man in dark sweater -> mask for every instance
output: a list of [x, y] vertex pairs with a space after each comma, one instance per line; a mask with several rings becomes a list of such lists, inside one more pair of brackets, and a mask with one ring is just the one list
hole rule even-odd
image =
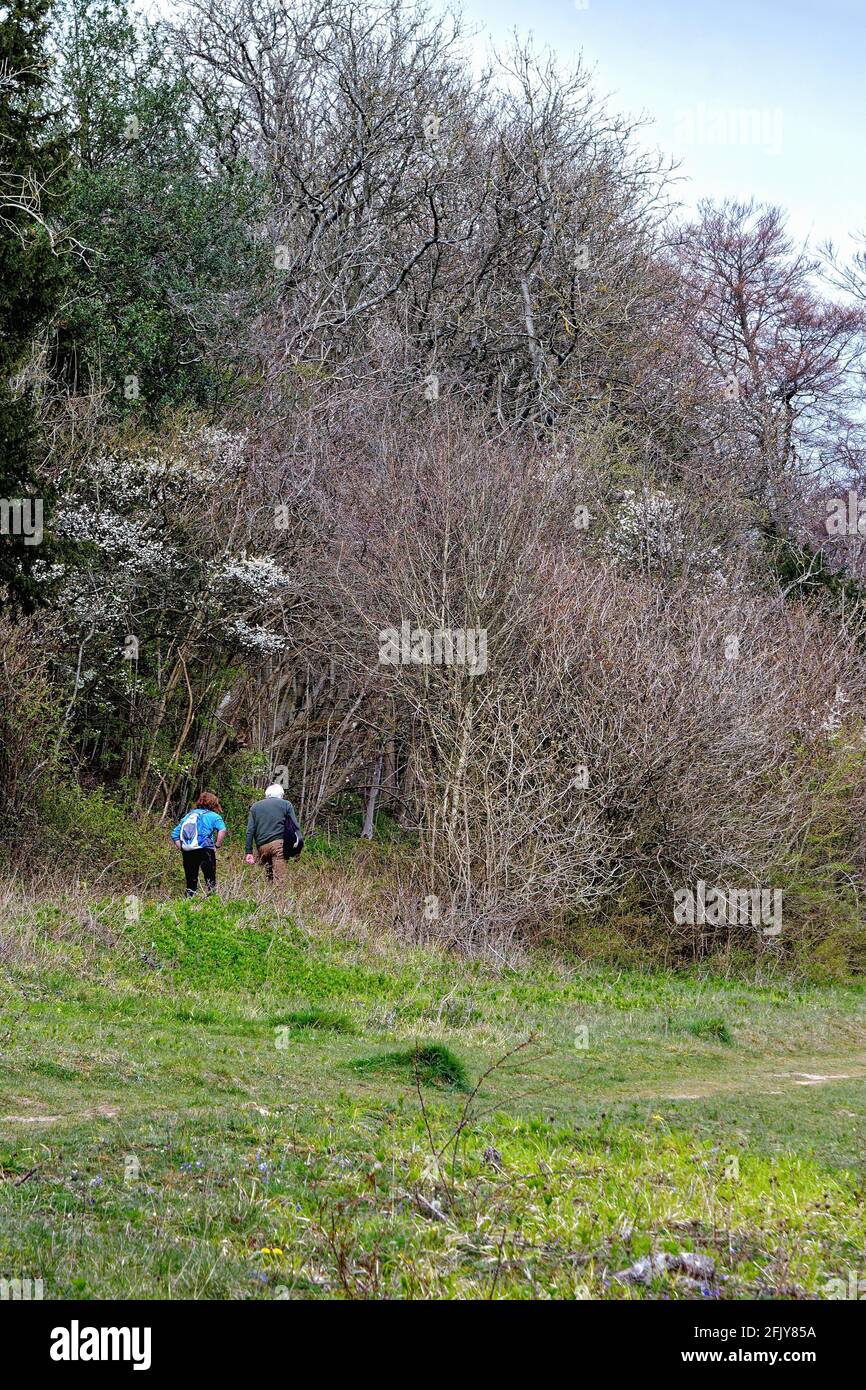
[[283, 884], [285, 876], [285, 862], [283, 848], [283, 835], [286, 813], [291, 813], [293, 820], [297, 820], [292, 804], [285, 799], [283, 785], [273, 784], [266, 789], [265, 797], [251, 806], [246, 829], [246, 862], [252, 866], [256, 861], [253, 852], [253, 845], [257, 846], [259, 861], [265, 867], [267, 878]]

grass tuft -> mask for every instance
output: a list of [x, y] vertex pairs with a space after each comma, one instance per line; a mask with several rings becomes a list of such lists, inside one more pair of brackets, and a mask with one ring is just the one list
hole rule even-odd
[[345, 1016], [325, 1009], [311, 1009], [291, 1012], [283, 1016], [282, 1023], [293, 1030], [302, 1031], [326, 1031], [344, 1034], [354, 1034], [356, 1029], [353, 1023]]
[[464, 1065], [445, 1045], [437, 1043], [425, 1043], [403, 1051], [396, 1051], [377, 1056], [355, 1060], [350, 1064], [355, 1071], [376, 1072], [406, 1072], [413, 1081], [417, 1077], [422, 1084], [465, 1091], [469, 1089]]
[[685, 1031], [698, 1039], [710, 1042], [719, 1042], [726, 1045], [732, 1045], [734, 1040], [733, 1036], [725, 1020], [720, 1016], [701, 1016], [686, 1020], [682, 1026]]

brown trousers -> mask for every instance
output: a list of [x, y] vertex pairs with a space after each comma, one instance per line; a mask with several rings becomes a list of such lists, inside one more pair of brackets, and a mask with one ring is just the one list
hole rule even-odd
[[286, 863], [283, 852], [283, 841], [281, 837], [258, 847], [259, 862], [265, 867], [266, 876], [269, 881], [275, 881], [279, 884], [283, 884], [285, 880]]

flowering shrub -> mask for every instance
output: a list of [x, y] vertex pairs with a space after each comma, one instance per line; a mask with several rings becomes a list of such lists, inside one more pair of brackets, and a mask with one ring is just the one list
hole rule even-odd
[[100, 636], [120, 642], [127, 634], [142, 635], [149, 625], [145, 616], [155, 608], [193, 613], [203, 638], [231, 652], [276, 653], [284, 647], [283, 635], [269, 627], [266, 618], [279, 615], [279, 598], [292, 592], [292, 580], [272, 556], [250, 557], [223, 528], [222, 490], [234, 484], [242, 454], [243, 438], [213, 430], [185, 441], [185, 452], [108, 453], [93, 460], [59, 501], [55, 523], [60, 536], [82, 544], [93, 556], [93, 564], [69, 569], [60, 588], [60, 620], [70, 640], [89, 642]]
[[626, 561], [639, 561], [645, 570], [671, 574], [681, 573], [687, 560], [693, 575], [695, 571], [714, 585], [725, 584], [725, 567], [720, 549], [689, 525], [683, 503], [673, 499], [661, 491], [645, 488], [638, 492], [630, 488], [624, 492], [605, 539], [604, 548], [611, 557]]
[[231, 726], [226, 720], [234, 670], [248, 671], [280, 655], [286, 644], [286, 616], [298, 588], [292, 576], [267, 549], [274, 536], [257, 532], [258, 514], [246, 487], [244, 438], [224, 431], [203, 430], [158, 448], [106, 451], [87, 461], [59, 496], [54, 526], [61, 537], [76, 544], [76, 560], [51, 566], [55, 589], [55, 660], [58, 679], [69, 692], [68, 722], [118, 768], [118, 750], [126, 743], [126, 775], [137, 777], [142, 797], [192, 778], [221, 730], [231, 738]]

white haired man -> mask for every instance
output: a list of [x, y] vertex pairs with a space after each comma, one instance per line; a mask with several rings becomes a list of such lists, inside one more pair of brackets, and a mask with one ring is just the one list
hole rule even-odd
[[291, 815], [293, 822], [298, 823], [292, 804], [286, 799], [282, 785], [277, 783], [267, 786], [264, 798], [254, 803], [250, 808], [246, 832], [246, 863], [255, 865], [254, 844], [257, 850], [259, 862], [264, 866], [268, 880], [281, 884], [285, 881], [284, 829], [287, 813]]

